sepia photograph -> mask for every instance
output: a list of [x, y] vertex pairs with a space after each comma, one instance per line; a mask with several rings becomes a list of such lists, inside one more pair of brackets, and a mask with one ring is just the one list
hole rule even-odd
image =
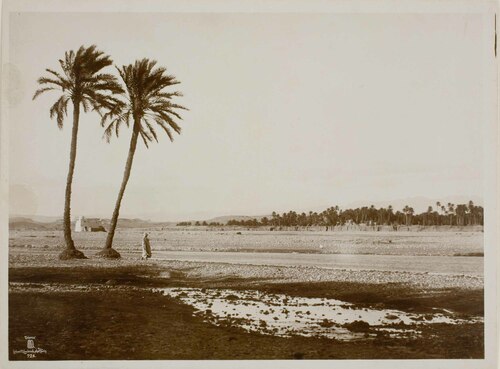
[[2, 368], [214, 367], [301, 367], [392, 368], [495, 368], [498, 364], [497, 313], [498, 182], [497, 5], [494, 1], [461, 2], [327, 1], [113, 1], [6, 1], [2, 8], [2, 84], [0, 154], [2, 266], [0, 305]]

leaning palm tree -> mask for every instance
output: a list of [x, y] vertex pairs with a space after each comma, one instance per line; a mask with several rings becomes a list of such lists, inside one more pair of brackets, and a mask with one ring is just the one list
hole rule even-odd
[[115, 103], [113, 107], [102, 116], [101, 125], [105, 127], [104, 136], [108, 142], [114, 133], [118, 137], [120, 127], [124, 124], [129, 127], [132, 122], [132, 132], [129, 149], [122, 182], [115, 205], [104, 249], [96, 255], [109, 258], [119, 258], [120, 254], [112, 248], [113, 240], [117, 224], [121, 204], [130, 174], [138, 140], [140, 136], [147, 149], [153, 140], [158, 142], [158, 136], [153, 124], [164, 130], [171, 141], [173, 141], [173, 131], [180, 134], [181, 129], [175, 120], [183, 118], [177, 113], [178, 109], [188, 110], [182, 106], [172, 102], [172, 97], [183, 96], [178, 92], [166, 92], [164, 89], [179, 83], [174, 76], [168, 75], [165, 68], [156, 67], [156, 61], [147, 59], [141, 59], [132, 64], [117, 69], [125, 87], [120, 100]]
[[98, 73], [104, 68], [112, 64], [111, 58], [99, 50], [93, 45], [89, 47], [81, 46], [76, 53], [72, 50], [65, 53], [65, 57], [59, 61], [63, 73], [50, 69], [46, 69], [50, 76], [38, 78], [38, 83], [42, 86], [34, 93], [33, 100], [43, 93], [54, 90], [62, 93], [50, 109], [50, 118], [56, 118], [58, 128], [62, 130], [64, 120], [67, 115], [69, 102], [73, 107], [73, 121], [69, 165], [65, 194], [65, 202], [63, 218], [64, 224], [64, 235], [66, 246], [65, 250], [59, 255], [59, 259], [85, 258], [84, 254], [75, 248], [71, 233], [71, 196], [77, 146], [77, 140], [80, 112], [80, 106], [85, 111], [94, 110], [100, 113], [102, 108], [108, 109], [114, 106], [114, 93], [121, 93], [122, 89], [115, 77], [109, 74]]

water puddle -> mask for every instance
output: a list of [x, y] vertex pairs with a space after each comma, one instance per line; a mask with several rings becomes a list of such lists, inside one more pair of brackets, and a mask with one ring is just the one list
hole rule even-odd
[[217, 325], [227, 324], [240, 327], [248, 331], [285, 337], [296, 335], [332, 338], [340, 340], [355, 340], [371, 338], [383, 333], [395, 338], [418, 336], [422, 332], [418, 329], [425, 325], [440, 323], [449, 324], [463, 324], [481, 322], [482, 318], [470, 320], [455, 319], [452, 312], [446, 311], [430, 314], [415, 314], [389, 309], [362, 308], [350, 303], [334, 299], [294, 297], [251, 290], [240, 291], [223, 289], [175, 288], [165, 288], [157, 290], [195, 308], [195, 314], [200, 315], [207, 321]]

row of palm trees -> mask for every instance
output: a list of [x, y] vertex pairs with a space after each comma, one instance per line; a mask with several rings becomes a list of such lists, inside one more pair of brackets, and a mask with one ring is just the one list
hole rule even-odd
[[436, 218], [441, 218], [441, 224], [456, 225], [462, 226], [467, 225], [483, 225], [484, 221], [484, 211], [483, 207], [475, 205], [472, 200], [465, 204], [457, 204], [449, 203], [445, 204], [440, 202], [436, 202], [436, 211], [433, 210], [432, 206], [429, 206], [423, 221], [433, 224], [437, 222]]
[[342, 209], [337, 205], [320, 212], [299, 213], [292, 211], [281, 214], [273, 212], [270, 218], [264, 217], [259, 220], [255, 219], [239, 220], [228, 220], [227, 225], [253, 227], [263, 226], [280, 227], [307, 227], [316, 226], [333, 227], [348, 224], [389, 225], [421, 225], [425, 226], [446, 225], [455, 225], [459, 226], [472, 225], [484, 225], [484, 208], [476, 205], [471, 200], [467, 204], [451, 204], [443, 205], [439, 202], [436, 203], [436, 210], [431, 206], [424, 212], [416, 214], [413, 208], [407, 205], [403, 209], [395, 211], [392, 206], [377, 208], [373, 205], [350, 209]]
[[103, 69], [113, 65], [113, 60], [94, 45], [89, 47], [81, 46], [76, 52], [72, 50], [65, 53], [64, 58], [59, 60], [62, 72], [46, 68], [48, 75], [37, 80], [41, 87], [34, 94], [33, 99], [49, 91], [57, 91], [61, 94], [49, 110], [50, 118], [55, 118], [59, 129], [63, 129], [63, 124], [68, 112], [68, 105], [72, 106], [73, 121], [70, 150], [69, 165], [66, 184], [64, 214], [63, 214], [65, 250], [59, 255], [59, 259], [85, 258], [84, 254], [75, 247], [71, 231], [71, 205], [72, 185], [75, 168], [79, 122], [81, 110], [85, 113], [93, 111], [99, 113], [101, 125], [104, 129], [104, 136], [108, 144], [113, 134], [118, 137], [120, 129], [123, 125], [133, 128], [122, 181], [118, 194], [104, 248], [96, 256], [119, 259], [120, 255], [112, 246], [121, 204], [131, 171], [139, 137], [147, 148], [152, 141], [158, 142], [158, 135], [156, 131], [160, 127], [173, 142], [173, 132], [180, 134], [181, 129], [177, 122], [181, 117], [178, 110], [188, 110], [183, 106], [173, 103], [172, 98], [182, 96], [180, 92], [167, 92], [167, 88], [179, 83], [174, 76], [167, 74], [165, 68], [156, 66], [156, 61], [147, 59], [138, 60], [134, 63], [115, 68], [119, 77], [109, 73], [103, 73]]

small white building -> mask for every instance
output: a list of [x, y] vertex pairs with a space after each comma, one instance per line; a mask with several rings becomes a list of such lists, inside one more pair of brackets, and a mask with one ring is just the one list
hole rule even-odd
[[104, 226], [103, 221], [100, 219], [95, 219], [91, 218], [89, 219], [82, 216], [81, 216], [76, 220], [75, 227], [75, 232], [105, 232], [106, 230]]

